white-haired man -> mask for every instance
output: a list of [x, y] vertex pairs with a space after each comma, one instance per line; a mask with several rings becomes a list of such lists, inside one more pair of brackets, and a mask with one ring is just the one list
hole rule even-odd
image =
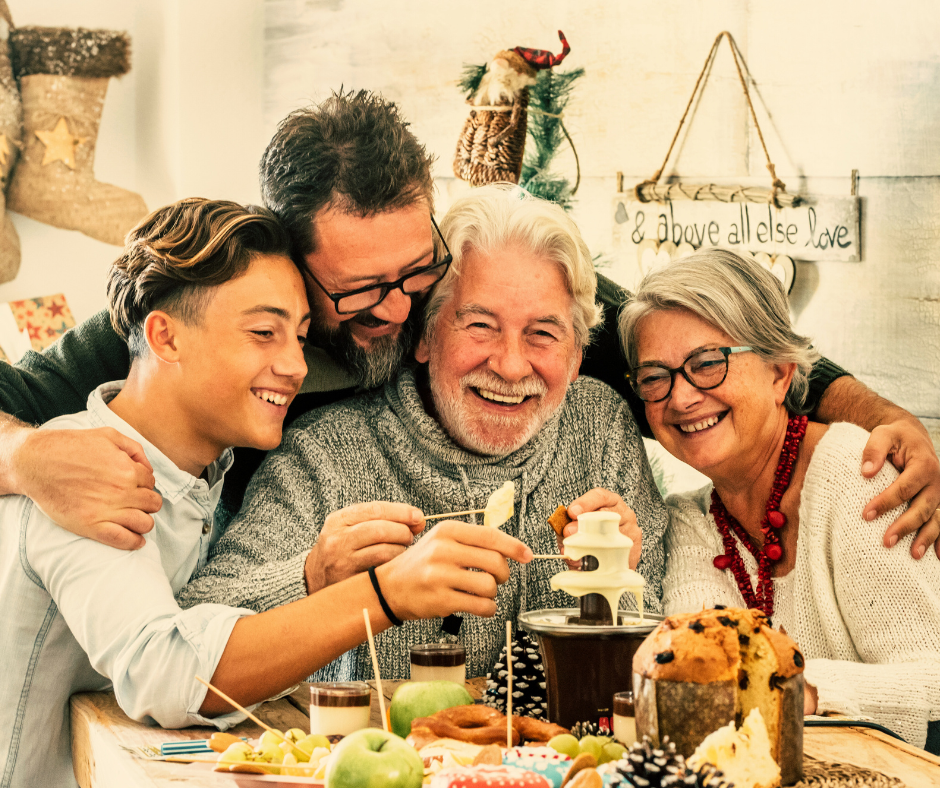
[[[649, 607], [659, 611], [666, 515], [629, 407], [612, 389], [595, 379], [577, 377], [583, 349], [600, 317], [592, 260], [573, 222], [559, 208], [514, 189], [488, 186], [457, 202], [440, 225], [454, 262], [427, 305], [425, 330], [416, 354], [420, 367], [403, 371], [385, 388], [309, 414], [297, 421], [252, 481], [241, 514], [230, 526], [209, 564], [180, 595], [184, 605], [218, 599], [260, 610], [288, 602], [389, 559], [389, 523], [364, 521], [361, 501], [401, 501], [420, 507], [426, 515], [481, 508], [490, 494], [508, 479], [516, 483], [515, 515], [503, 528], [540, 554], [557, 551], [557, 536], [545, 519], [561, 503], [573, 514], [604, 508], [621, 514], [621, 529], [636, 541], [631, 563], [647, 578]], [[539, 561], [529, 567], [514, 563], [509, 581], [499, 590], [495, 623], [467, 616], [460, 635], [467, 652], [467, 675], [483, 675], [492, 668], [503, 642], [501, 621], [529, 608], [569, 606], [574, 600], [549, 588], [548, 578], [565, 567], [561, 561]], [[408, 677], [408, 646], [440, 638], [441, 619], [420, 623], [408, 622], [377, 637], [383, 677]], [[354, 649], [319, 673], [323, 679], [363, 678], [372, 674], [367, 650]]]

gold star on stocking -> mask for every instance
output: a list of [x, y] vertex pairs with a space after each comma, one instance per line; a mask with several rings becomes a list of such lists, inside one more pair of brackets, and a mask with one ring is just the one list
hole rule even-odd
[[5, 166], [9, 160], [10, 150], [7, 137], [4, 133], [0, 133], [0, 167]]
[[45, 166], [56, 161], [61, 161], [71, 169], [75, 169], [75, 147], [86, 141], [86, 138], [76, 137], [70, 132], [65, 117], [60, 117], [53, 131], [35, 131], [36, 135], [46, 147], [41, 165]]

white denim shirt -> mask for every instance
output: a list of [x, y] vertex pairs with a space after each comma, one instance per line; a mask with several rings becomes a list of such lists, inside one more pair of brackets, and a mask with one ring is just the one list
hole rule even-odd
[[103, 690], [112, 686], [122, 709], [134, 719], [169, 728], [212, 724], [223, 730], [245, 718], [239, 712], [209, 720], [198, 713], [208, 690], [193, 677], [211, 678], [237, 620], [251, 611], [207, 603], [182, 611], [173, 596], [207, 560], [209, 548], [219, 536], [212, 518], [233, 453], [228, 449], [207, 471], [208, 483], [181, 470], [106, 406], [123, 387], [123, 381], [101, 385], [89, 398], [87, 411], [48, 422], [43, 428], [87, 429], [110, 426], [141, 444], [152, 467], [163, 503], [143, 549], [125, 552], [73, 535], [53, 523], [30, 499], [20, 496], [0, 497], [0, 663], [4, 675], [0, 684], [0, 788], [76, 785], [71, 762], [69, 696], [75, 692]]

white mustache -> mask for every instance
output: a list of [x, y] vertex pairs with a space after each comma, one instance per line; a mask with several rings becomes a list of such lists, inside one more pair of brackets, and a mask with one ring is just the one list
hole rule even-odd
[[545, 396], [548, 392], [547, 384], [539, 378], [529, 377], [515, 384], [511, 384], [494, 374], [477, 371], [469, 373], [461, 379], [461, 385], [466, 388], [474, 388], [487, 390], [503, 396], [515, 397], [520, 396]]

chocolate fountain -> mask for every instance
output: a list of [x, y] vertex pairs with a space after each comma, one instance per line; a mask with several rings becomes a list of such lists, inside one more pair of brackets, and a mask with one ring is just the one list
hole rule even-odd
[[[633, 655], [647, 635], [662, 621], [663, 616], [642, 613], [643, 577], [629, 569], [629, 554], [634, 542], [619, 532], [619, 514], [608, 512], [591, 512], [578, 517], [578, 532], [564, 539], [566, 557], [582, 561], [582, 571], [564, 571], [550, 578], [552, 588], [580, 597], [580, 608], [527, 611], [519, 616], [519, 624], [536, 638], [539, 644], [546, 676], [548, 720], [568, 728], [580, 721], [612, 726], [613, 694], [633, 689]], [[631, 591], [637, 598], [640, 614], [620, 610], [619, 601], [623, 591]]]

